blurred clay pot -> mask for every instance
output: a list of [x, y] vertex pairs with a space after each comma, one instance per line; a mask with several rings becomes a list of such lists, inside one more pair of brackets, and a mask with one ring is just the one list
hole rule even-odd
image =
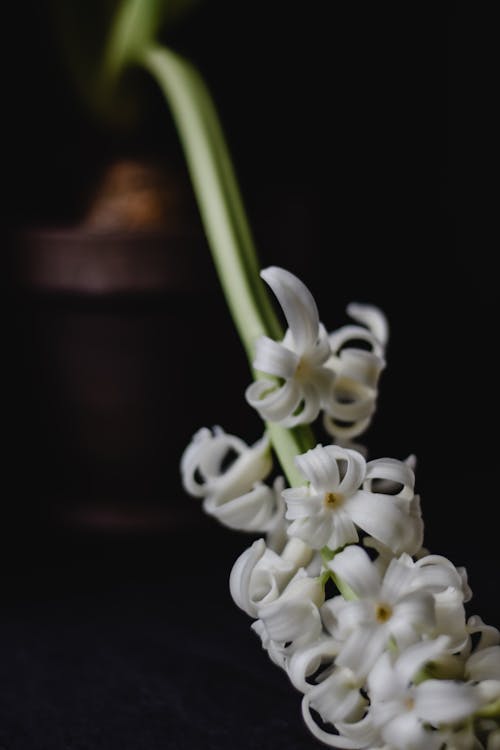
[[[16, 386], [30, 428], [21, 434], [30, 469], [20, 480], [26, 497], [31, 497], [39, 515], [81, 527], [144, 530], [181, 524], [201, 515], [198, 504], [186, 499], [181, 489], [178, 469], [180, 454], [194, 431], [206, 422], [238, 419], [238, 408], [244, 409], [238, 372], [244, 384], [248, 378], [246, 362], [228, 316], [194, 203], [186, 183], [168, 178], [149, 164], [127, 161], [111, 165], [96, 188], [83, 221], [79, 225], [22, 229], [13, 242], [13, 284], [16, 296], [18, 373]], [[232, 382], [237, 382], [234, 399], [226, 387], [223, 395], [209, 397], [211, 380], [218, 372], [202, 363], [231, 359]]]

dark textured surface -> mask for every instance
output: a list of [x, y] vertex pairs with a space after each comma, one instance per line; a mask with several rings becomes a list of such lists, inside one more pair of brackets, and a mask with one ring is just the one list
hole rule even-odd
[[[214, 750], [232, 747], [300, 750], [311, 746], [311, 740], [300, 718], [300, 695], [261, 649], [259, 640], [249, 629], [251, 620], [237, 609], [230, 599], [227, 582], [230, 551], [227, 543], [224, 565], [219, 552], [212, 565], [207, 558], [208, 544], [197, 562], [179, 556], [176, 565], [163, 554], [165, 569], [161, 569], [161, 553], [154, 556], [143, 547], [134, 573], [130, 560], [120, 574], [117, 557], [112, 565], [113, 541], [109, 540], [110, 548], [99, 564], [68, 559], [67, 576], [49, 569], [38, 571], [37, 582], [20, 577], [5, 596], [0, 619], [0, 749], [7, 750], [140, 750], [203, 748]], [[115, 546], [117, 556], [127, 551], [127, 544]], [[137, 541], [129, 540], [131, 554], [138, 552]]]
[[[72, 545], [63, 545], [40, 554], [40, 565], [15, 576], [4, 574], [0, 632], [0, 750], [189, 750], [193, 749], [222, 750], [236, 747], [251, 750], [302, 750], [319, 746], [302, 723], [299, 696], [284, 673], [272, 664], [250, 628], [251, 619], [237, 609], [230, 597], [227, 582], [231, 565], [251, 539], [208, 523], [186, 536], [140, 538], [132, 536], [75, 539]], [[468, 612], [481, 614], [488, 623], [500, 625], [496, 591], [498, 560], [491, 558], [466, 558], [466, 551], [458, 562], [467, 562], [474, 596]], [[433, 551], [454, 553], [444, 538], [441, 547]], [[189, 542], [194, 540], [197, 551], [189, 553]]]

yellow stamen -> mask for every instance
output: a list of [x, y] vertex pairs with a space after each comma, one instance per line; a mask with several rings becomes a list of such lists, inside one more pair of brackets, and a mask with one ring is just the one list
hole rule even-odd
[[378, 603], [375, 608], [375, 614], [376, 620], [380, 623], [384, 623], [388, 621], [392, 615], [392, 609], [389, 605], [382, 603]]
[[343, 499], [343, 495], [340, 493], [335, 493], [329, 492], [324, 494], [324, 502], [325, 506], [331, 509], [338, 507], [342, 503]]

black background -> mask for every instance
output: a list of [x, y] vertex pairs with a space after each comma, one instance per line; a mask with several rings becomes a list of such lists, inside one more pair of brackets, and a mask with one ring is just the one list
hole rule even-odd
[[[252, 443], [261, 427], [242, 399], [249, 372], [205, 252], [193, 274], [205, 273], [209, 282], [199, 295], [97, 301], [97, 314], [151, 322], [153, 333], [144, 345], [147, 387], [175, 391], [145, 423], [151, 460], [137, 463], [130, 487], [118, 468], [110, 493], [119, 511], [122, 493], [138, 509], [150, 508], [158, 523], [130, 525], [120, 531], [69, 524], [60, 505], [87, 501], [94, 507], [103, 499], [90, 480], [86, 484], [79, 456], [66, 452], [62, 426], [68, 421], [63, 397], [54, 398], [52, 351], [45, 349], [44, 326], [64, 310], [85, 317], [87, 301], [22, 294], [11, 271], [18, 233], [28, 227], [73, 225], [102, 164], [124, 154], [144, 156], [172, 165], [188, 181], [169, 113], [151, 80], [138, 77], [143, 113], [135, 126], [123, 132], [94, 119], [77, 95], [57, 43], [48, 7], [40, 2], [9, 10], [3, 27], [2, 222], [6, 263], [4, 305], [4, 518], [1, 532], [4, 672], [1, 681], [0, 749], [231, 747], [308, 747], [309, 739], [299, 720], [299, 698], [268, 660], [228, 596], [229, 567], [250, 540], [213, 524], [181, 489], [177, 468], [181, 448], [199, 426], [219, 423]], [[195, 62], [209, 83], [223, 121], [263, 266], [279, 264], [297, 273], [315, 293], [323, 322], [330, 330], [345, 322], [345, 305], [353, 299], [379, 304], [389, 317], [391, 337], [377, 416], [365, 438], [372, 456], [418, 456], [417, 487], [422, 496], [427, 546], [467, 567], [474, 594], [472, 610], [498, 625], [495, 583], [498, 562], [496, 504], [497, 341], [496, 208], [493, 104], [496, 94], [492, 23], [483, 10], [453, 3], [333, 7], [322, 4], [209, 2], [198, 4], [163, 40]], [[188, 192], [194, 227], [200, 232], [194, 196]], [[173, 369], [182, 374], [162, 382], [154, 363], [163, 375]]]

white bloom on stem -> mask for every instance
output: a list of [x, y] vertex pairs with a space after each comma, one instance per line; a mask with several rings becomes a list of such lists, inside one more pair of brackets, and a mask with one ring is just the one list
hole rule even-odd
[[317, 306], [307, 287], [296, 277], [286, 270], [273, 266], [262, 271], [260, 275], [272, 289], [282, 308], [288, 325], [288, 329], [282, 342], [277, 342], [266, 336], [258, 338], [255, 345], [255, 355], [253, 366], [256, 371], [269, 375], [278, 380], [260, 379], [251, 384], [246, 391], [246, 398], [249, 404], [256, 409], [263, 419], [289, 427], [314, 421], [329, 397], [334, 373], [324, 366], [330, 355], [330, 348], [326, 331], [319, 321]]
[[371, 702], [369, 715], [384, 741], [401, 750], [436, 750], [443, 746], [443, 737], [439, 731], [428, 729], [429, 725], [436, 728], [445, 725], [455, 724], [470, 718], [479, 707], [480, 701], [475, 686], [453, 680], [442, 680], [428, 679], [416, 685], [412, 682], [425, 663], [445, 652], [450, 645], [445, 635], [433, 640], [419, 642], [405, 650], [396, 659], [387, 651], [382, 654], [368, 676], [367, 685]]
[[239, 607], [252, 617], [257, 617], [258, 606], [263, 603], [272, 601], [277, 598], [297, 570], [293, 560], [285, 560], [267, 547], [263, 539], [258, 539], [246, 550], [239, 557], [234, 564], [230, 574], [229, 586], [232, 598]]
[[299, 540], [289, 540], [280, 555], [267, 547], [263, 539], [258, 539], [246, 550], [239, 557], [234, 564], [230, 574], [229, 586], [232, 598], [239, 607], [252, 617], [258, 617], [258, 607], [278, 598], [286, 586], [299, 569], [303, 568], [310, 562], [312, 555], [312, 550]]
[[[418, 521], [410, 512], [413, 495], [414, 475], [410, 468], [403, 463], [392, 459], [382, 459], [366, 463], [364, 457], [355, 451], [335, 445], [318, 446], [295, 458], [296, 465], [309, 482], [309, 486], [284, 490], [283, 494], [287, 507], [286, 518], [291, 521], [288, 531], [289, 535], [298, 537], [315, 549], [327, 546], [333, 550], [358, 540], [358, 527], [392, 550], [398, 552], [406, 548], [408, 540], [412, 542], [421, 536], [413, 530]], [[374, 479], [391, 476], [401, 488], [397, 494], [389, 495], [372, 490]]]
[[337, 659], [337, 665], [350, 667], [356, 674], [364, 674], [369, 670], [378, 656], [386, 647], [390, 639], [401, 650], [418, 641], [423, 635], [432, 636], [436, 625], [434, 594], [448, 586], [459, 588], [461, 584], [460, 576], [449, 561], [443, 562], [435, 559], [422, 566], [421, 560], [414, 563], [408, 555], [404, 554], [392, 560], [383, 577], [364, 550], [357, 546], [351, 546], [335, 556], [327, 565], [341, 582], [349, 587], [357, 599], [348, 601], [341, 596], [337, 596], [327, 601], [321, 610], [325, 626], [334, 638], [345, 643]]
[[[384, 357], [388, 336], [387, 320], [381, 310], [374, 306], [352, 303], [346, 308], [351, 317], [363, 325], [347, 325], [328, 335], [332, 354], [326, 365], [336, 374], [324, 416], [324, 425], [328, 432], [337, 440], [344, 440], [356, 437], [366, 430], [369, 425], [376, 406], [378, 394], [378, 382], [386, 363]], [[355, 346], [360, 340], [370, 347], [368, 351]]]
[[[272, 467], [269, 442], [266, 436], [250, 447], [236, 436], [225, 433], [221, 427], [214, 427], [213, 432], [206, 428], [199, 429], [181, 457], [181, 475], [184, 488], [192, 495], [204, 498], [203, 505], [205, 511], [230, 528], [248, 531], [264, 531], [275, 529], [283, 515], [283, 509], [274, 489], [260, 482], [269, 474]], [[281, 491], [282, 484], [276, 484], [277, 490]], [[226, 466], [227, 459], [233, 459], [230, 464]]]

